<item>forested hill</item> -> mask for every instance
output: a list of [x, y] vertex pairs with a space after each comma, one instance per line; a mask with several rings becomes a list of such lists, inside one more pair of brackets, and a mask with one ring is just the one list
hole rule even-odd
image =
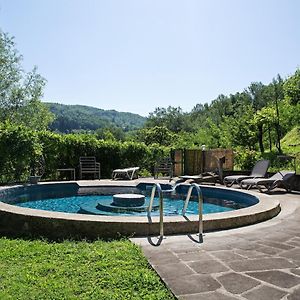
[[121, 128], [126, 131], [137, 129], [142, 127], [146, 119], [146, 118], [139, 115], [127, 112], [120, 112], [113, 110], [105, 110], [83, 105], [67, 105], [55, 103], [45, 103], [49, 108], [51, 112], [55, 115], [55, 120], [51, 123], [50, 128], [51, 130], [65, 133], [74, 132], [82, 130], [96, 130], [100, 128], [117, 127]]

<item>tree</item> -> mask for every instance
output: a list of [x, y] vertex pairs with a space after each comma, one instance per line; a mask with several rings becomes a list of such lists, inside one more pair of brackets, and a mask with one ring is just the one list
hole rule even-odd
[[139, 141], [143, 141], [146, 145], [157, 144], [166, 146], [171, 145], [174, 141], [175, 134], [168, 129], [167, 127], [163, 126], [155, 126], [151, 128], [145, 128], [140, 130], [138, 136]]
[[222, 136], [226, 137], [227, 146], [236, 147], [241, 146], [249, 149], [250, 150], [255, 150], [257, 141], [256, 127], [253, 121], [254, 110], [251, 105], [245, 105], [239, 109], [234, 116], [226, 117], [223, 122], [221, 126], [223, 131], [224, 132]]
[[[256, 112], [253, 119], [253, 123], [258, 127], [262, 128], [267, 127], [269, 142], [269, 146], [270, 152], [272, 149], [272, 144], [271, 129], [277, 124], [277, 120], [276, 109], [272, 106], [267, 106]], [[277, 146], [278, 148], [278, 144], [276, 144]]]
[[95, 132], [96, 135], [98, 139], [111, 140], [111, 141], [113, 140], [124, 141], [125, 139], [125, 134], [123, 130], [120, 128], [112, 125], [107, 127], [97, 129]]
[[271, 86], [273, 87], [274, 93], [275, 104], [276, 112], [276, 120], [275, 125], [277, 137], [277, 141], [276, 145], [279, 152], [280, 153], [282, 153], [280, 141], [281, 139], [280, 117], [279, 112], [279, 101], [282, 101], [284, 97], [283, 86], [283, 81], [279, 74], [277, 75], [277, 79], [273, 79]]
[[283, 85], [284, 93], [285, 97], [290, 101], [292, 105], [296, 105], [296, 104], [300, 103], [300, 69], [297, 69], [294, 75], [289, 77], [285, 82]]
[[53, 120], [53, 116], [40, 100], [43, 94], [43, 89], [45, 85], [45, 79], [37, 73], [37, 69], [35, 66], [31, 72], [27, 73], [23, 70], [21, 65], [22, 57], [18, 52], [15, 47], [14, 39], [1, 31], [0, 28], [0, 114], [1, 120], [18, 125], [24, 125], [36, 130], [46, 129], [49, 123]]
[[[270, 102], [272, 101], [272, 94], [270, 91], [270, 87], [264, 85], [260, 82], [254, 82], [253, 81], [246, 91], [250, 97], [251, 99], [254, 112], [256, 112], [265, 106]], [[260, 151], [262, 153], [264, 153], [263, 134], [263, 124], [259, 122], [255, 124], [257, 124], [257, 135]]]
[[182, 109], [179, 107], [174, 107], [170, 106], [166, 109], [167, 108], [161, 108], [159, 107], [155, 109], [155, 111], [150, 113], [145, 125], [146, 127], [163, 126], [167, 127], [170, 131], [177, 133], [181, 131], [190, 131], [191, 129], [188, 123], [187, 114], [183, 113]]

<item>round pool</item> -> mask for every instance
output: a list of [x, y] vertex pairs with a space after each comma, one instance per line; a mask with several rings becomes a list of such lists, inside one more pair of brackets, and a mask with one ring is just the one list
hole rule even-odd
[[[150, 221], [146, 209], [149, 204], [149, 197], [153, 183], [142, 183], [135, 185], [130, 182], [127, 186], [105, 185], [92, 186], [74, 183], [52, 183], [4, 188], [0, 190], [0, 227], [4, 233], [40, 235], [52, 238], [89, 238], [110, 237], [118, 235], [133, 235], [140, 236], [157, 234], [159, 230], [158, 206], [158, 199], [155, 199]], [[279, 213], [280, 209], [279, 203], [268, 202], [248, 192], [225, 188], [201, 186], [204, 199], [204, 230], [217, 230], [237, 227], [251, 224], [268, 219]], [[164, 199], [164, 226], [165, 234], [193, 233], [197, 231], [198, 202], [192, 197], [185, 217], [181, 216], [184, 201], [189, 185], [182, 185], [177, 188], [175, 193], [165, 194]], [[144, 209], [124, 211], [118, 211], [113, 202], [113, 195], [119, 194], [141, 194], [145, 196]], [[168, 185], [162, 185], [163, 189], [171, 189]]]
[[[92, 195], [90, 196], [78, 196], [58, 198], [54, 198], [16, 203], [14, 204], [23, 207], [52, 211], [72, 213], [78, 213], [100, 215], [121, 216], [119, 215], [129, 216], [133, 215], [138, 216], [146, 216], [147, 212], [145, 208], [143, 211], [125, 210], [127, 208], [115, 210], [105, 210], [104, 207], [109, 207], [112, 202], [112, 196], [108, 195], [102, 195], [100, 196]], [[220, 199], [209, 199], [210, 201], [214, 201], [214, 203], [204, 202], [203, 207], [203, 214], [211, 213], [215, 213], [235, 210], [247, 206], [247, 204], [240, 204], [233, 201], [228, 201]], [[164, 215], [180, 215], [184, 205], [184, 200], [179, 199], [175, 199], [164, 197]], [[187, 211], [187, 215], [198, 214], [198, 202], [194, 201], [189, 201]], [[159, 215], [158, 206], [158, 197], [153, 200], [156, 208], [152, 213], [154, 215]], [[145, 197], [146, 203], [149, 203], [150, 197]]]
[[[148, 207], [150, 202], [150, 196], [152, 188], [151, 184], [146, 185], [140, 184], [136, 189], [128, 188], [128, 194], [118, 194], [119, 188], [113, 187], [109, 190], [100, 187], [91, 189], [90, 191], [86, 188], [83, 190], [65, 186], [62, 190], [57, 187], [54, 191], [51, 187], [45, 188], [40, 191], [29, 189], [27, 193], [17, 193], [6, 197], [4, 202], [13, 204], [22, 207], [41, 210], [74, 213], [97, 215], [120, 216], [146, 216]], [[233, 192], [219, 192], [212, 187], [202, 187], [203, 201], [203, 214], [218, 213], [244, 208], [258, 203], [258, 198], [252, 196]], [[179, 185], [174, 189], [169, 189], [172, 187], [167, 185], [163, 187], [172, 192], [164, 192], [164, 215], [170, 216], [177, 215], [181, 215], [187, 192], [187, 186], [183, 185]], [[186, 213], [188, 215], [198, 214], [198, 202], [194, 194], [190, 199]], [[159, 199], [154, 197], [154, 203], [152, 212], [152, 216], [159, 215]], [[125, 196], [128, 205], [123, 205], [119, 198]], [[136, 199], [141, 199], [144, 201], [139, 203]], [[123, 186], [122, 191], [127, 190]], [[121, 202], [120, 206], [117, 202]], [[136, 193], [143, 193], [142, 195]]]

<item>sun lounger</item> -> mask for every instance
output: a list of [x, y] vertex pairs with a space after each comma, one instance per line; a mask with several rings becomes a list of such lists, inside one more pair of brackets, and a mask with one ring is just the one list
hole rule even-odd
[[204, 184], [204, 183], [216, 185], [215, 184], [218, 178], [219, 180], [219, 175], [215, 173], [210, 172], [206, 172], [206, 173], [198, 175], [183, 175], [178, 177], [182, 180], [180, 181], [184, 181], [187, 183], [196, 183], [200, 184], [200, 183]]
[[138, 167], [133, 167], [131, 168], [117, 169], [113, 170], [112, 174], [112, 178], [113, 180], [118, 179], [127, 179], [131, 180], [135, 178], [138, 178], [138, 173], [137, 173], [140, 168]]
[[261, 192], [268, 192], [276, 188], [284, 188], [288, 193], [291, 189], [288, 180], [295, 175], [295, 171], [280, 171], [282, 172], [278, 172], [271, 177], [269, 178], [259, 178], [245, 179], [241, 181], [241, 187], [244, 188], [250, 189], [250, 188], [254, 187], [258, 188]]
[[255, 166], [254, 166], [250, 175], [237, 175], [227, 176], [225, 177], [223, 182], [225, 186], [230, 187], [234, 184], [240, 184], [241, 181], [245, 179], [256, 178], [262, 178], [266, 176], [267, 170], [269, 166], [269, 160], [260, 160], [256, 162]]
[[187, 183], [192, 183], [194, 182], [200, 184], [210, 184], [215, 185], [216, 181], [222, 182], [223, 172], [223, 165], [225, 162], [225, 156], [220, 158], [215, 157], [215, 167], [210, 169], [211, 170], [207, 170], [201, 174], [197, 175], [183, 175], [179, 176], [179, 177], [181, 181], [185, 181]]

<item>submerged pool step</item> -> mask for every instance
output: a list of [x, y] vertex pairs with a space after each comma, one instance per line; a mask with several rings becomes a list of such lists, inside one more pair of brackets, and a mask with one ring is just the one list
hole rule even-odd
[[[143, 206], [129, 207], [119, 206], [113, 205], [111, 200], [107, 199], [106, 201], [102, 200], [101, 202], [98, 200], [80, 205], [80, 209], [78, 213], [86, 214], [101, 215], [114, 215], [117, 213], [119, 213], [131, 215], [136, 213], [145, 212], [145, 214], [149, 205], [149, 199], [145, 199], [145, 203]], [[153, 211], [155, 211], [159, 209], [158, 201], [159, 200], [155, 199], [153, 207]]]

